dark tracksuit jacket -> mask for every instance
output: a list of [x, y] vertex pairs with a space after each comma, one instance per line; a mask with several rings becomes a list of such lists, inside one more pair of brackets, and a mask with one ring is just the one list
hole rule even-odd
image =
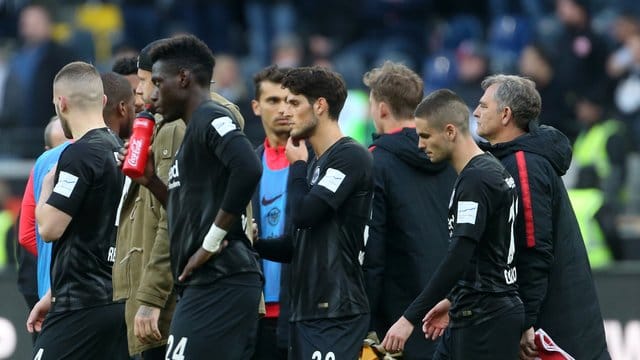
[[[457, 175], [447, 162], [435, 164], [430, 162], [425, 153], [418, 148], [418, 138], [414, 128], [404, 128], [393, 133], [376, 136], [370, 150], [374, 159], [374, 191], [372, 211], [364, 260], [365, 282], [371, 309], [371, 329], [376, 331], [381, 338], [424, 288], [447, 252], [449, 242], [447, 228], [448, 201]], [[430, 359], [435, 349], [435, 342], [425, 339], [420, 329], [415, 329], [405, 348], [404, 354], [406, 359]]]
[[571, 161], [571, 147], [567, 138], [554, 128], [533, 123], [527, 133], [509, 142], [492, 145], [484, 143], [480, 146], [497, 157], [514, 178], [520, 199], [515, 231], [517, 245], [516, 264], [520, 296], [525, 306], [525, 329], [531, 326], [545, 330], [557, 344], [576, 359], [609, 359], [601, 312], [583, 239], [573, 210], [561, 177], [567, 170]]

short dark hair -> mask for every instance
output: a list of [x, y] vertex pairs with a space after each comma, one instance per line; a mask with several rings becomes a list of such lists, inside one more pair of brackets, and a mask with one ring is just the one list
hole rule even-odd
[[130, 57], [121, 57], [115, 61], [112, 67], [112, 71], [116, 73], [124, 76], [133, 75], [137, 75], [137, 56]]
[[215, 60], [211, 51], [204, 42], [193, 35], [181, 35], [160, 42], [151, 49], [149, 54], [152, 62], [163, 61], [173, 66], [176, 72], [182, 69], [189, 70], [194, 76], [198, 85], [209, 88], [215, 64]]
[[312, 67], [302, 67], [289, 70], [285, 75], [282, 81], [282, 86], [295, 95], [304, 95], [311, 104], [319, 98], [325, 98], [329, 106], [329, 116], [333, 119], [337, 120], [346, 100], [347, 95], [346, 84], [342, 77], [336, 72], [317, 66]]
[[426, 96], [418, 105], [415, 111], [414, 116], [418, 118], [428, 119], [432, 123], [434, 128], [442, 129], [447, 124], [452, 124], [459, 128], [462, 133], [469, 133], [469, 127], [468, 123], [469, 119], [469, 111], [468, 106], [464, 103], [463, 99], [454, 92], [448, 89], [439, 89]]
[[104, 93], [108, 98], [103, 110], [103, 114], [110, 114], [117, 105], [121, 102], [128, 102], [133, 95], [131, 85], [127, 79], [123, 76], [113, 72], [108, 72], [101, 74], [101, 77], [104, 89]]
[[290, 69], [286, 68], [281, 68], [276, 65], [270, 65], [257, 73], [253, 76], [253, 80], [255, 91], [255, 100], [259, 99], [261, 94], [261, 82], [266, 81], [272, 82], [278, 84], [282, 84], [283, 79], [285, 75]]
[[363, 83], [370, 89], [373, 96], [376, 101], [387, 103], [393, 115], [402, 118], [409, 118], [413, 116], [414, 111], [424, 96], [424, 87], [423, 80], [413, 70], [402, 64], [389, 61], [385, 61], [381, 67], [375, 68], [366, 73], [363, 77]]

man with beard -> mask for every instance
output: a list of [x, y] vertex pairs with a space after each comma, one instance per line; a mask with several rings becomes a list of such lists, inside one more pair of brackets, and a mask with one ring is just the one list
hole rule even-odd
[[61, 153], [57, 167], [45, 176], [36, 212], [38, 228], [44, 241], [54, 241], [51, 270], [51, 289], [35, 306], [26, 322], [29, 331], [41, 331], [34, 347], [34, 358], [39, 360], [67, 358], [82, 359], [127, 359], [124, 314], [124, 304], [112, 301], [111, 269], [115, 259], [116, 211], [123, 180], [115, 157], [122, 143], [110, 129], [106, 128], [101, 111], [106, 100], [100, 75], [92, 65], [81, 62], [67, 64], [57, 75], [53, 84], [53, 101], [66, 137], [77, 139]]
[[[364, 287], [364, 279], [359, 257], [364, 248], [364, 231], [370, 212], [372, 193], [372, 159], [367, 150], [352, 139], [343, 135], [338, 124], [338, 119], [347, 95], [344, 81], [338, 74], [319, 67], [291, 69], [284, 77], [281, 85], [288, 90], [285, 115], [290, 118], [291, 130], [286, 147], [286, 155], [290, 163], [288, 192], [291, 220], [295, 228], [291, 266], [291, 322], [289, 359], [353, 359], [357, 357], [369, 325], [369, 307]], [[310, 160], [306, 145], [308, 140], [316, 156]]]

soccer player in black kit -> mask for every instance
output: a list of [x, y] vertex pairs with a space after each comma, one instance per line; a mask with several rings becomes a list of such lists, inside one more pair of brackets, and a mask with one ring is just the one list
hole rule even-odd
[[115, 220], [123, 179], [115, 157], [122, 143], [104, 123], [102, 110], [106, 100], [100, 75], [92, 65], [76, 61], [63, 67], [56, 76], [53, 83], [54, 103], [66, 137], [77, 139], [62, 154], [56, 167], [44, 179], [39, 202], [36, 208], [36, 217], [42, 238], [46, 241], [54, 241], [51, 268], [51, 289], [35, 306], [27, 321], [28, 330], [41, 331], [34, 348], [34, 359], [128, 359], [124, 313], [124, 303], [113, 303], [112, 298], [112, 267], [115, 257], [115, 245], [116, 233]]
[[415, 116], [420, 148], [426, 152], [432, 162], [449, 161], [458, 174], [449, 203], [448, 225], [450, 241], [449, 252], [425, 288], [388, 332], [382, 344], [387, 349], [402, 349], [413, 328], [423, 321], [425, 333], [432, 336], [436, 326], [440, 332], [447, 321], [447, 311], [451, 320], [434, 355], [434, 359], [473, 359], [512, 360], [518, 358], [519, 340], [523, 324], [524, 308], [517, 294], [517, 274], [513, 264], [515, 249], [513, 226], [517, 209], [517, 198], [514, 180], [497, 159], [479, 149], [470, 133], [468, 125], [469, 111], [465, 103], [451, 90], [438, 90], [425, 97], [416, 109]]
[[[291, 129], [285, 152], [290, 163], [288, 192], [292, 222], [296, 229], [291, 266], [291, 304], [290, 359], [357, 359], [369, 322], [369, 307], [364, 288], [363, 272], [358, 257], [364, 249], [364, 230], [369, 217], [372, 192], [372, 159], [368, 151], [351, 138], [343, 136], [338, 125], [338, 118], [347, 96], [345, 84], [339, 75], [322, 67], [291, 69], [284, 77], [282, 85], [287, 91], [285, 116], [290, 117]], [[317, 156], [309, 159], [305, 139], [309, 142]]]
[[176, 287], [180, 297], [173, 316], [167, 347], [167, 359], [249, 359], [252, 351], [250, 341], [258, 320], [258, 307], [263, 283], [257, 256], [245, 234], [241, 218], [261, 177], [261, 164], [231, 111], [211, 100], [209, 87], [215, 60], [209, 48], [194, 36], [189, 35], [171, 38], [153, 47], [149, 53], [153, 63], [151, 80], [157, 88], [151, 96], [157, 111], [168, 121], [180, 118], [187, 124], [184, 140], [170, 169], [167, 187], [154, 173], [152, 161], [148, 163], [145, 176], [134, 180], [149, 188], [167, 209], [171, 264]]

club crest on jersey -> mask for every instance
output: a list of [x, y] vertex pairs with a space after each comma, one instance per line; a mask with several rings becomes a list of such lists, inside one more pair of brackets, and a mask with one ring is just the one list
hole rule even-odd
[[178, 187], [181, 185], [179, 179], [179, 173], [178, 160], [176, 159], [174, 163], [169, 170], [168, 183], [167, 188], [170, 190]]
[[279, 222], [281, 211], [280, 209], [273, 207], [275, 208], [270, 209], [267, 214], [266, 217], [269, 224], [273, 226], [277, 225]]
[[311, 181], [311, 185], [315, 185], [319, 177], [320, 173], [320, 168], [318, 165], [314, 170]]

